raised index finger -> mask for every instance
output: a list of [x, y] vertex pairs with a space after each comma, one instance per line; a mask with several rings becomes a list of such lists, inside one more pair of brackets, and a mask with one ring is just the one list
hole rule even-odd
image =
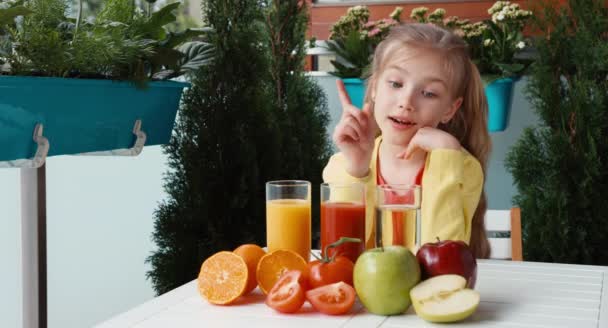
[[337, 79], [336, 82], [338, 93], [343, 110], [343, 114], [348, 112], [348, 110], [349, 106], [353, 106], [351, 101], [350, 98], [347, 93], [343, 82], [341, 79]]

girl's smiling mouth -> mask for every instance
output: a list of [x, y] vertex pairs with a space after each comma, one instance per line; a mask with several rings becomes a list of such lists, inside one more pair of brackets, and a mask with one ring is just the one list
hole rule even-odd
[[392, 116], [388, 116], [389, 120], [392, 122], [392, 126], [398, 129], [406, 129], [408, 128], [416, 125], [416, 123], [408, 119], [402, 117]]

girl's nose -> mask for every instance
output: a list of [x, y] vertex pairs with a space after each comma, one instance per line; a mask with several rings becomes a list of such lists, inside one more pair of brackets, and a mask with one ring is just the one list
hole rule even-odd
[[400, 96], [400, 98], [398, 104], [399, 109], [404, 109], [408, 111], [412, 111], [415, 110], [414, 97], [414, 92], [409, 90], [404, 89]]

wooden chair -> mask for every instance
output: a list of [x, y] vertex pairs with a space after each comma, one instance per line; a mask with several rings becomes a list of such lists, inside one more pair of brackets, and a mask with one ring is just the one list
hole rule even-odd
[[[491, 247], [491, 259], [510, 259], [514, 261], [523, 261], [521, 223], [520, 208], [512, 208], [509, 210], [487, 210], [485, 218], [485, 227], [488, 234], [489, 240]], [[503, 233], [510, 232], [510, 237], [505, 238], [493, 237], [492, 234], [497, 233]]]

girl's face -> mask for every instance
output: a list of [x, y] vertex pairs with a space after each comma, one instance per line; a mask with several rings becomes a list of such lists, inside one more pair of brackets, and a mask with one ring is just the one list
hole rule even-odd
[[374, 101], [374, 117], [382, 133], [384, 141], [396, 145], [406, 146], [420, 127], [436, 127], [440, 123], [447, 123], [454, 115], [462, 103], [462, 97], [454, 99], [450, 91], [448, 77], [444, 69], [440, 55], [431, 51], [423, 50], [415, 52], [410, 52], [401, 56], [397, 56], [387, 64], [383, 72], [372, 83], [372, 97]]

